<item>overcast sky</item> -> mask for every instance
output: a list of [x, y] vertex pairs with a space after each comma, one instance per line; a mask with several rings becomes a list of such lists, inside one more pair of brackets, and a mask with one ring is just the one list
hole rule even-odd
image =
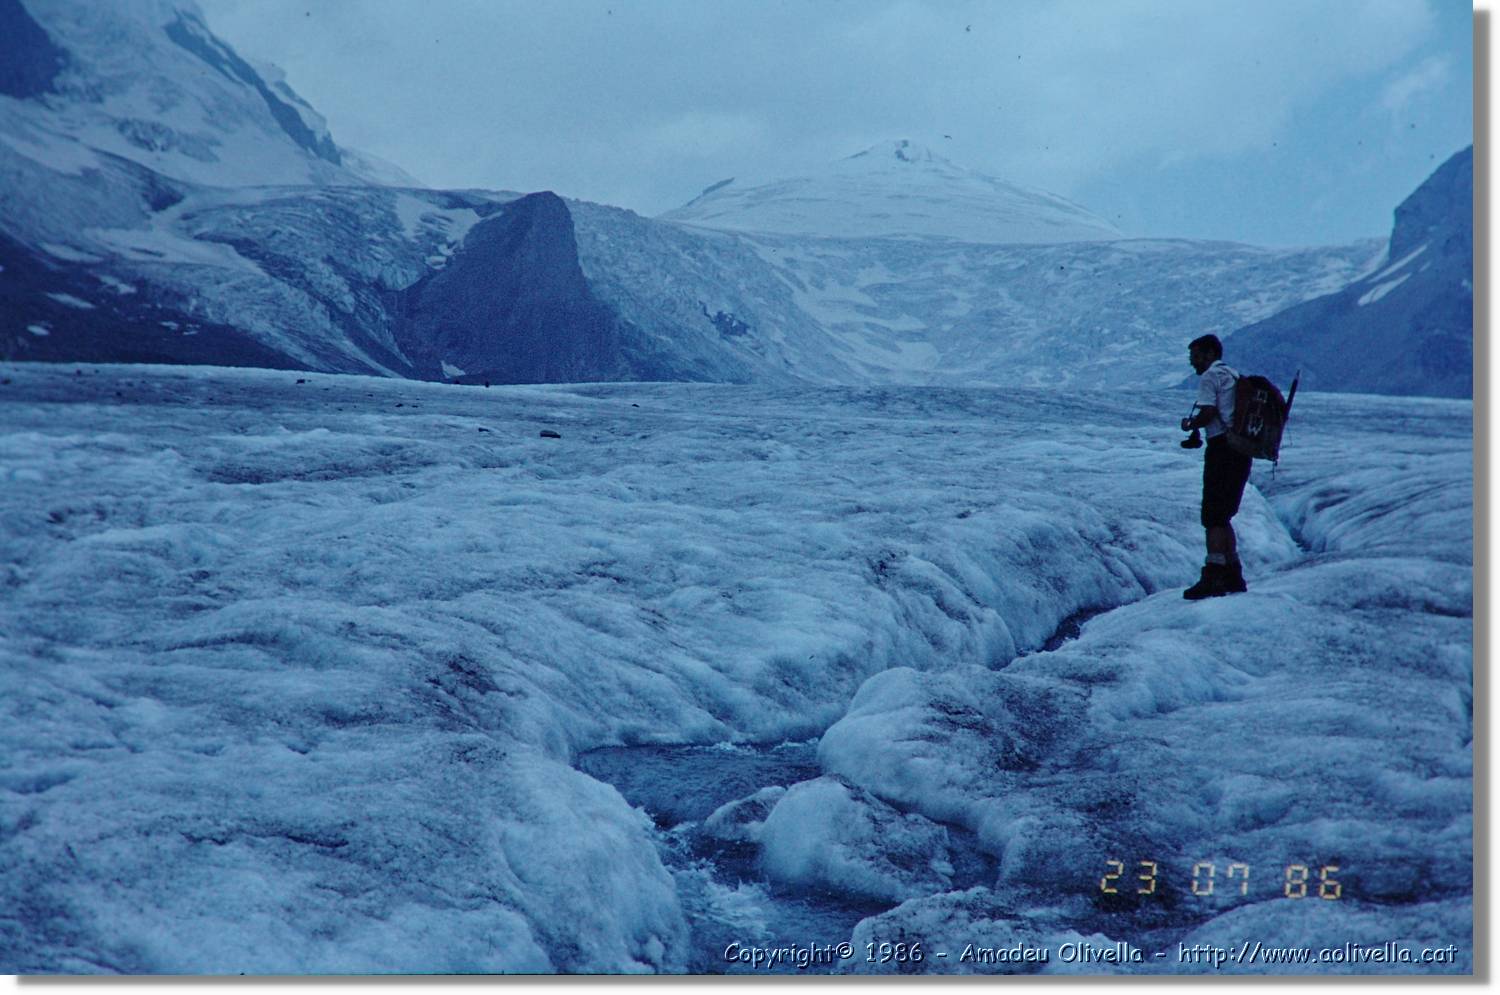
[[1472, 9], [1468, 0], [947, 0], [205, 0], [198, 0], [211, 27], [248, 58], [279, 64], [293, 87], [327, 118], [336, 142], [390, 159], [430, 186], [556, 191], [653, 215], [680, 205], [719, 179], [795, 176], [886, 139], [911, 138], [964, 166], [1073, 198], [1131, 235], [1218, 238], [1268, 245], [1326, 244], [1388, 234], [1394, 207], [1447, 157], [1472, 142]]

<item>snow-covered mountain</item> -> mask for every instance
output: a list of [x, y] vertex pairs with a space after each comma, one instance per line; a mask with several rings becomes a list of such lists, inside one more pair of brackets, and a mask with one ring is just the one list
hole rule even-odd
[[1321, 390], [1459, 397], [1473, 397], [1473, 146], [1453, 155], [1397, 207], [1388, 253], [1381, 267], [1333, 293], [1294, 307], [1234, 333], [1235, 361], [1287, 380], [1300, 367], [1307, 385]]
[[192, 0], [132, 0], [122, 3], [96, 3], [83, 0], [0, 0], [0, 62], [16, 68], [0, 76], [0, 140], [12, 153], [73, 174], [99, 165], [101, 157], [115, 156], [145, 166], [164, 177], [212, 186], [354, 183], [403, 177], [372, 157], [347, 153], [334, 142], [324, 120], [288, 86], [278, 68], [253, 65], [212, 33]]
[[1050, 193], [1011, 184], [954, 163], [904, 138], [876, 145], [832, 164], [820, 173], [754, 185], [738, 184], [733, 178], [713, 185], [688, 204], [660, 216], [666, 220], [725, 230], [841, 238], [892, 237], [935, 238], [987, 244], [1074, 242], [1123, 238], [1113, 225], [1079, 205]]
[[1129, 240], [1074, 204], [993, 181], [902, 142], [854, 156], [800, 188], [814, 199], [722, 189], [698, 204], [757, 204], [801, 219], [787, 235], [724, 230], [539, 194], [393, 187], [365, 181], [363, 159], [336, 145], [321, 121], [270, 67], [256, 68], [209, 32], [194, 6], [159, 0], [116, 5], [0, 0], [0, 13], [25, 51], [0, 96], [0, 176], [7, 194], [0, 202], [0, 358], [242, 364], [421, 378], [513, 382], [623, 379], [829, 383], [1131, 385], [1171, 383], [1180, 375], [1182, 341], [1207, 329], [1223, 333], [1349, 283], [1379, 254], [1374, 243], [1295, 252], [1191, 241]]
[[[320, 116], [295, 94], [273, 66], [254, 66], [209, 31], [194, 3], [159, 0], [101, 4], [77, 0], [0, 1], [0, 147], [0, 302], [0, 354], [20, 358], [223, 363], [410, 374], [410, 365], [383, 347], [389, 333], [351, 317], [355, 287], [329, 290], [329, 304], [310, 304], [297, 286], [258, 262], [286, 243], [322, 286], [346, 258], [326, 255], [341, 226], [364, 224], [371, 209], [353, 206], [363, 198], [387, 205], [390, 223], [402, 227], [398, 196], [378, 184], [413, 181], [394, 166], [336, 145]], [[421, 229], [404, 255], [379, 244], [350, 264], [362, 272], [360, 293], [379, 295], [381, 275], [410, 282], [422, 274], [422, 253], [442, 248]], [[215, 238], [210, 221], [252, 203], [267, 205], [266, 218], [296, 224], [279, 206], [300, 199], [299, 213], [328, 220], [322, 232], [279, 229], [260, 241], [250, 231]], [[346, 235], [380, 237], [376, 229]], [[438, 211], [452, 198], [434, 197]]]

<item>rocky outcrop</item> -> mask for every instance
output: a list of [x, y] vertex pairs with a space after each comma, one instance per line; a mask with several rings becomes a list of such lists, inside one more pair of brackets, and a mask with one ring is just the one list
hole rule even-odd
[[1300, 368], [1305, 388], [1317, 390], [1472, 398], [1473, 390], [1473, 146], [1453, 156], [1396, 209], [1387, 265], [1338, 292], [1300, 304], [1234, 333], [1228, 349], [1234, 366], [1267, 374], [1285, 383]]
[[1472, 145], [1452, 157], [1411, 195], [1396, 208], [1390, 251], [1392, 258], [1399, 258], [1428, 241], [1440, 240], [1444, 252], [1472, 257], [1473, 167], [1473, 150]]
[[474, 227], [446, 266], [404, 291], [397, 302], [399, 343], [419, 366], [443, 364], [462, 370], [461, 378], [516, 383], [631, 379], [620, 352], [620, 325], [614, 315], [594, 298], [580, 268], [572, 219], [564, 202], [552, 192], [541, 192], [518, 199]]

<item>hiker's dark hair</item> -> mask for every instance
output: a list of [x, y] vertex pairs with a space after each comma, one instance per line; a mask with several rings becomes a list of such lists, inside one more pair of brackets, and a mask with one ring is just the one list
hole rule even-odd
[[1213, 353], [1216, 358], [1223, 358], [1223, 348], [1221, 340], [1214, 334], [1206, 334], [1193, 340], [1189, 345], [1190, 349], [1197, 348], [1205, 349]]

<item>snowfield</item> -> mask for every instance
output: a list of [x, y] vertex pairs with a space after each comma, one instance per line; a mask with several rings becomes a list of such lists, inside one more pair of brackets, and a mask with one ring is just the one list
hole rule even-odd
[[1076, 203], [1046, 191], [1019, 186], [959, 165], [910, 140], [900, 139], [881, 143], [824, 166], [809, 176], [782, 178], [759, 184], [728, 179], [713, 185], [688, 204], [663, 214], [663, 219], [712, 229], [842, 238], [922, 238], [991, 244], [1061, 243], [1124, 238], [1123, 234], [1110, 222]]
[[[250, 369], [0, 365], [0, 966], [8, 973], [668, 972], [738, 970], [725, 945], [852, 942], [856, 956], [809, 971], [1472, 972], [1472, 404], [1299, 393], [1280, 469], [1258, 464], [1237, 522], [1250, 593], [1193, 605], [1179, 598], [1202, 559], [1196, 500], [1202, 456], [1176, 447], [1188, 394], [1164, 393], [1136, 402], [1025, 389], [829, 388], [676, 384], [483, 388]], [[1453, 963], [1193, 964], [1178, 945], [1330, 947], [1391, 942], [1412, 948], [1458, 945]], [[788, 901], [857, 909], [826, 935], [788, 934]], [[961, 961], [965, 944], [994, 947], [1050, 946], [1049, 962]], [[1145, 961], [1064, 963], [1063, 943], [1140, 950]], [[865, 943], [921, 941], [922, 963], [867, 961]], [[711, 765], [700, 783], [670, 772], [687, 757]]]

